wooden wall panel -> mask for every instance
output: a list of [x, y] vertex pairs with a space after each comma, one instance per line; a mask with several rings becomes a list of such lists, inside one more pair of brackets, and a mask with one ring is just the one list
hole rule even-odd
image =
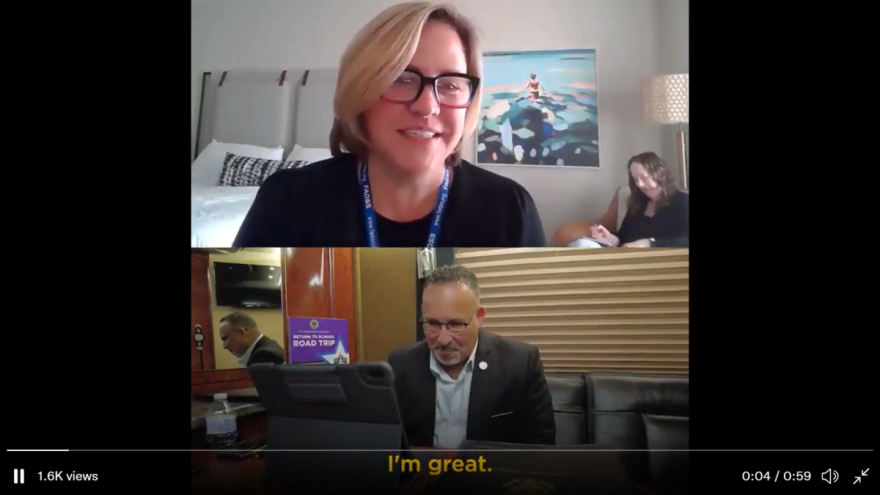
[[689, 249], [616, 249], [542, 248], [537, 249], [456, 249], [456, 261], [470, 268], [479, 277], [481, 293], [480, 300], [487, 310], [483, 328], [498, 335], [527, 342], [539, 348], [545, 372], [632, 372], [636, 373], [685, 374], [689, 373]]
[[416, 328], [421, 328], [418, 323], [416, 290], [417, 280], [417, 250], [413, 248], [364, 248], [355, 250], [359, 267], [357, 277], [360, 314], [359, 329], [359, 348], [361, 361], [386, 361], [390, 352], [398, 347], [413, 343], [416, 339]]
[[[211, 293], [209, 279], [209, 257], [207, 253], [191, 252], [191, 322], [190, 331], [191, 359], [191, 371], [214, 370], [215, 364], [213, 329], [211, 307]], [[196, 326], [201, 327], [203, 339], [201, 351], [197, 347], [194, 339]]]
[[355, 313], [354, 266], [353, 262], [354, 248], [293, 248], [282, 251], [283, 268], [285, 271], [284, 292], [285, 320], [285, 349], [289, 342], [288, 317], [338, 318], [348, 321], [349, 351], [353, 363], [356, 361], [357, 337]]

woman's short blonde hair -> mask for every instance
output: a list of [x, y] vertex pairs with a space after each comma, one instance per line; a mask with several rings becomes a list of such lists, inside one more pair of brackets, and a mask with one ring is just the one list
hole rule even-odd
[[[482, 68], [482, 56], [477, 33], [473, 25], [451, 6], [426, 2], [409, 2], [392, 6], [378, 15], [358, 32], [348, 46], [341, 59], [334, 101], [334, 121], [330, 135], [330, 148], [334, 157], [347, 152], [363, 157], [367, 155], [370, 145], [363, 125], [362, 114], [378, 100], [382, 94], [405, 69], [415, 54], [424, 25], [431, 20], [447, 23], [457, 31], [464, 47], [468, 74], [481, 78]], [[459, 165], [461, 158], [461, 146], [465, 137], [474, 131], [478, 122], [481, 100], [479, 88], [467, 110], [463, 135], [447, 162], [452, 165]]]

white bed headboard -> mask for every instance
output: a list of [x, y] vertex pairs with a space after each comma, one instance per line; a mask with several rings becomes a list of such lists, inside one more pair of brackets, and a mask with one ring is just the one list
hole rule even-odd
[[298, 110], [296, 116], [296, 144], [308, 148], [329, 148], [329, 135], [333, 121], [333, 100], [335, 92], [338, 73], [338, 69], [314, 69], [309, 71], [305, 84], [300, 87]]
[[335, 90], [337, 70], [333, 69], [306, 70], [302, 69], [246, 70], [213, 71], [203, 75], [202, 93], [200, 105], [196, 156], [214, 139], [221, 142], [256, 145], [266, 147], [283, 147], [287, 155], [296, 143], [304, 147], [328, 148], [329, 144], [329, 133], [333, 119], [333, 97]]

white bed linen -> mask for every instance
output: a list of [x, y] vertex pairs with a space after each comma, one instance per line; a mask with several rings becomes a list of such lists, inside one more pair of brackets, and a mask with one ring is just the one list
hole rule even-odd
[[238, 231], [255, 198], [259, 187], [232, 187], [191, 185], [191, 246], [221, 248], [231, 247]]

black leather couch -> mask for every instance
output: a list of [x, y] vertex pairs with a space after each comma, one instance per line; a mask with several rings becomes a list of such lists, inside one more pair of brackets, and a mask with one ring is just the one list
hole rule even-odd
[[687, 375], [667, 375], [604, 373], [547, 373], [547, 379], [555, 410], [557, 445], [600, 444], [611, 448], [631, 451], [619, 453], [622, 461], [635, 481], [660, 495], [684, 494], [689, 491], [688, 452], [661, 452], [665, 449], [687, 449], [689, 445], [689, 383]]

